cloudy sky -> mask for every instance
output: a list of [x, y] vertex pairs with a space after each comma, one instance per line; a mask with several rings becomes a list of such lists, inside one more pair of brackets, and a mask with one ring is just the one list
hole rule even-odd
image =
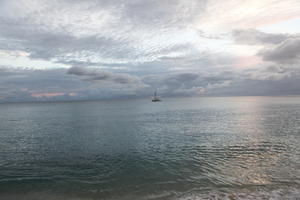
[[0, 0], [0, 101], [28, 101], [97, 99], [150, 97], [155, 89], [163, 96], [191, 96], [206, 95], [211, 96], [238, 95], [300, 95], [300, 0], [294, 0], [165, 0], [14, 0]]

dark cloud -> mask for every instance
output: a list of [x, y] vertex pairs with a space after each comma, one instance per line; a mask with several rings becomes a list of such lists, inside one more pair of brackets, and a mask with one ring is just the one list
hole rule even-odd
[[210, 90], [214, 90], [216, 88], [221, 88], [229, 85], [235, 78], [235, 74], [226, 72], [213, 73], [189, 72], [183, 72], [181, 73], [167, 74], [157, 75], [145, 76], [142, 80], [149, 85], [154, 89], [157, 89], [166, 96], [193, 96], [209, 94]]
[[274, 48], [266, 49], [265, 50], [260, 52], [259, 55], [261, 55], [265, 61], [272, 61], [280, 63], [299, 63], [300, 59], [300, 37], [296, 37], [298, 38], [291, 38], [287, 40], [275, 47]]
[[67, 73], [73, 75], [82, 76], [85, 78], [82, 80], [91, 81], [109, 81], [114, 83], [123, 84], [129, 84], [138, 83], [139, 81], [140, 80], [136, 77], [128, 74], [116, 74], [111, 72], [105, 71], [100, 70], [95, 68], [94, 69], [79, 67], [71, 67], [67, 72]]
[[183, 73], [179, 74], [173, 75], [165, 79], [165, 83], [170, 84], [170, 85], [178, 83], [182, 84], [195, 81], [195, 80], [199, 78], [199, 74], [191, 73]]
[[[123, 74], [103, 73], [98, 70], [93, 71], [81, 70], [74, 68], [70, 69], [69, 72], [65, 69], [43, 70], [21, 69], [12, 69], [0, 67], [0, 102], [7, 101], [45, 101], [68, 100], [104, 99], [111, 98], [128, 98], [136, 96], [144, 96], [143, 92], [147, 86], [141, 82], [135, 77]], [[69, 73], [77, 75], [72, 77]], [[81, 80], [82, 76], [86, 80]]]
[[282, 65], [271, 65], [265, 67], [245, 70], [240, 72], [232, 71], [221, 71], [212, 73], [196, 72], [161, 73], [143, 76], [135, 76], [108, 72], [93, 68], [73, 67], [69, 69], [43, 70], [8, 69], [0, 68], [0, 101], [43, 101], [76, 100], [96, 99], [119, 98], [150, 97], [154, 90], [158, 90], [159, 94], [164, 97], [173, 96], [191, 96], [206, 95], [210, 96], [231, 95], [282, 95], [299, 94], [300, 88], [300, 70]]

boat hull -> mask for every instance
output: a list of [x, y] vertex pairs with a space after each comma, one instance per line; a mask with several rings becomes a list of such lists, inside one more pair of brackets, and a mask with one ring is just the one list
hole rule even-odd
[[152, 102], [160, 102], [162, 100], [158, 99], [152, 99]]

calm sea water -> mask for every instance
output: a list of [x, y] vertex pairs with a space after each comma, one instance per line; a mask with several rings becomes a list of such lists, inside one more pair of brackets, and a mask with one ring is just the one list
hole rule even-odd
[[56, 103], [24, 103], [0, 104], [0, 199], [54, 200], [125, 199], [131, 200], [138, 199], [243, 199], [300, 199], [300, 97], [230, 97], [225, 98], [194, 98], [166, 99], [159, 103], [151, 103], [149, 99], [113, 101]]

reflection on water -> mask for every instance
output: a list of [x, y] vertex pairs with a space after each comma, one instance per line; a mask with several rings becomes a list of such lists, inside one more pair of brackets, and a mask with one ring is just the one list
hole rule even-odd
[[152, 103], [147, 100], [136, 100], [104, 102], [44, 103], [36, 104], [0, 104], [0, 195], [8, 199], [13, 199], [23, 195], [24, 199], [97, 199], [101, 198], [114, 199], [180, 199], [223, 198], [245, 198], [275, 195], [279, 198], [290, 196], [292, 198], [299, 194], [300, 172], [299, 173], [300, 159], [299, 135], [300, 131], [300, 97], [240, 97], [238, 98], [202, 98], [168, 99], [160, 103]]

